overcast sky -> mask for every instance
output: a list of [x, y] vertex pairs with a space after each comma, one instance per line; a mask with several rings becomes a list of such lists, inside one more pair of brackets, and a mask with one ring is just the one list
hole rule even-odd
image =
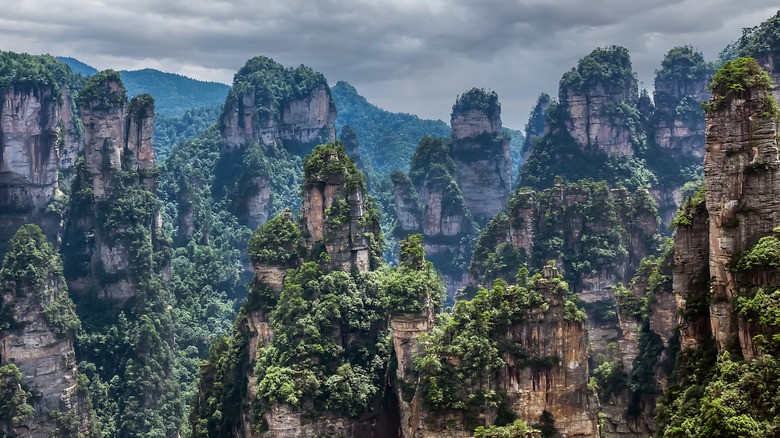
[[638, 77], [648, 89], [665, 53], [674, 46], [689, 44], [699, 48], [710, 61], [746, 27], [756, 25], [777, 13], [778, 0], [333, 0], [0, 0], [0, 49], [74, 57], [97, 68], [131, 69], [154, 68], [200, 79], [231, 83], [233, 74], [250, 57], [263, 54], [287, 65], [305, 64], [325, 74], [331, 84], [343, 79], [353, 84], [371, 102], [385, 108], [448, 121], [450, 109], [456, 95], [475, 86], [496, 90], [502, 103], [504, 126], [522, 129], [530, 109], [541, 91], [556, 95], [560, 76], [595, 47], [615, 44], [629, 48]]

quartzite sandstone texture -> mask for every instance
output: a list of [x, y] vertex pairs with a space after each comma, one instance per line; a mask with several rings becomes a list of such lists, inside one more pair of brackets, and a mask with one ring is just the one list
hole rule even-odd
[[275, 146], [277, 141], [288, 142], [297, 145], [308, 145], [310, 150], [313, 145], [335, 141], [335, 127], [336, 111], [328, 85], [322, 84], [314, 88], [305, 97], [284, 102], [279, 107], [264, 115], [259, 115], [255, 108], [262, 104], [256, 101], [256, 93], [254, 88], [250, 88], [231, 102], [224, 110], [221, 122], [222, 135], [228, 148], [237, 148], [252, 142], [269, 146]]
[[60, 211], [56, 208], [49, 208], [54, 198], [62, 194], [60, 172], [68, 174], [80, 147], [80, 141], [74, 133], [73, 112], [67, 90], [63, 88], [59, 96], [52, 86], [26, 86], [18, 84], [12, 84], [0, 90], [0, 256], [4, 251], [5, 244], [21, 225], [27, 223], [38, 223], [52, 242], [57, 242], [56, 237], [60, 229]]
[[491, 219], [502, 210], [512, 187], [511, 169], [512, 165], [509, 150], [509, 139], [503, 136], [500, 114], [500, 105], [496, 105], [491, 111], [473, 109], [462, 112], [453, 112], [451, 123], [453, 131], [453, 142], [451, 146], [451, 155], [456, 165], [455, 179], [460, 189], [467, 206], [474, 218], [483, 223]]

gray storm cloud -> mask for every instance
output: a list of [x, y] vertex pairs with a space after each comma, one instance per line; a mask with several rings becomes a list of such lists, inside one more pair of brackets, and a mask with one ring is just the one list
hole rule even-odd
[[71, 56], [100, 68], [132, 69], [147, 67], [229, 83], [233, 74], [250, 56], [267, 55], [286, 65], [306, 64], [324, 73], [331, 83], [346, 79], [371, 101], [392, 110], [446, 120], [456, 95], [474, 86], [490, 88], [499, 92], [506, 126], [521, 128], [533, 103], [540, 92], [556, 94], [559, 77], [595, 47], [616, 44], [629, 48], [639, 78], [648, 88], [665, 52], [677, 45], [693, 44], [712, 60], [727, 43], [739, 37], [742, 27], [757, 25], [777, 12], [776, 0], [727, 1], [723, 0], [661, 0], [644, 2], [623, 0], [314, 0], [217, 1], [211, 0], [112, 0], [96, 1], [74, 0], [0, 0], [0, 49]]

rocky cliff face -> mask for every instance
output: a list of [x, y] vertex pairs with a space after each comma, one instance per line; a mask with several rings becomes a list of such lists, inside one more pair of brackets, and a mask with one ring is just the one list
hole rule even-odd
[[[577, 68], [564, 75], [560, 85], [560, 101], [568, 114], [567, 129], [576, 142], [583, 148], [603, 151], [610, 157], [622, 156], [629, 157], [635, 154], [637, 128], [630, 109], [636, 106], [638, 99], [637, 83], [632, 71], [630, 59], [626, 48], [614, 47], [598, 49], [579, 62]], [[595, 69], [590, 68], [594, 63], [598, 65]]]
[[[754, 61], [746, 66], [759, 82], [739, 93], [728, 90], [731, 82], [740, 80], [721, 70], [722, 76], [716, 76], [713, 83], [713, 104], [707, 115], [707, 136], [705, 162], [705, 192], [706, 206], [709, 217], [709, 270], [712, 277], [710, 315], [713, 334], [719, 351], [724, 351], [740, 333], [731, 303], [738, 293], [737, 280], [731, 267], [736, 254], [757, 242], [759, 238], [770, 234], [773, 228], [780, 223], [780, 182], [776, 118], [777, 110], [769, 89], [767, 76]], [[751, 357], [756, 354], [750, 337], [739, 335], [739, 341], [744, 357]]]
[[335, 129], [336, 109], [330, 95], [330, 91], [326, 84], [320, 84], [309, 91], [307, 95], [283, 102], [263, 115], [258, 115], [256, 109], [263, 104], [257, 101], [256, 89], [251, 88], [229, 100], [221, 118], [222, 133], [227, 147], [236, 148], [246, 144], [250, 141], [268, 146], [275, 146], [278, 140], [301, 148], [335, 140]]
[[314, 145], [335, 141], [336, 111], [328, 85], [323, 76], [304, 66], [295, 69], [285, 68], [269, 58], [258, 57], [248, 60], [246, 64], [235, 76], [233, 86], [228, 96], [220, 123], [220, 130], [227, 149], [239, 148], [251, 142], [276, 147], [278, 142], [288, 149], [297, 153], [308, 153]]
[[549, 300], [549, 310], [533, 310], [527, 323], [509, 329], [508, 337], [532, 356], [539, 358], [557, 358], [557, 363], [550, 367], [524, 366], [523, 360], [508, 360], [501, 380], [506, 389], [512, 410], [518, 413], [518, 417], [529, 423], [535, 423], [548, 414], [554, 419], [556, 428], [563, 437], [589, 437], [599, 435], [595, 414], [598, 408], [592, 393], [586, 388], [589, 376], [588, 365], [589, 355], [588, 338], [584, 324], [567, 318], [564, 301], [551, 280], [558, 276], [553, 268], [547, 267], [544, 274], [546, 279], [538, 282], [539, 292]]
[[4, 252], [4, 245], [23, 223], [38, 223], [54, 243], [59, 230], [61, 209], [53, 201], [63, 194], [59, 172], [69, 172], [80, 144], [73, 132], [74, 123], [70, 101], [66, 89], [55, 88], [55, 84], [27, 85], [13, 84], [0, 89], [0, 192], [0, 253]]
[[9, 249], [0, 271], [1, 310], [3, 318], [0, 334], [0, 365], [14, 364], [22, 373], [21, 385], [31, 394], [29, 401], [34, 410], [31, 417], [6, 424], [0, 419], [0, 430], [13, 436], [40, 438], [67, 434], [86, 433], [89, 425], [89, 405], [79, 384], [73, 345], [76, 331], [81, 327], [68, 294], [59, 257], [36, 225], [24, 225], [9, 242]]
[[[222, 155], [215, 164], [215, 178], [212, 189], [216, 197], [229, 199], [230, 210], [245, 225], [255, 228], [286, 207], [292, 207], [298, 201], [293, 189], [300, 181], [300, 157], [311, 152], [315, 145], [336, 141], [335, 125], [336, 109], [325, 77], [307, 67], [287, 68], [266, 57], [257, 57], [249, 60], [235, 76], [232, 88], [227, 98], [219, 124], [219, 147]], [[192, 220], [186, 215], [180, 221], [187, 222]], [[184, 193], [185, 198], [193, 195]]]
[[421, 232], [424, 237], [423, 241], [427, 256], [442, 273], [449, 296], [454, 298], [456, 291], [462, 287], [465, 281], [466, 264], [472, 250], [470, 241], [476, 234], [477, 228], [476, 222], [467, 207], [458, 185], [454, 178], [456, 163], [449, 155], [448, 145], [443, 139], [425, 137], [420, 143], [412, 162], [409, 177], [399, 171], [392, 174], [398, 223], [395, 233], [398, 238]]
[[[153, 122], [154, 112], [153, 99], [148, 95], [135, 96], [128, 105], [126, 91], [116, 72], [106, 71], [92, 78], [80, 95], [80, 104], [84, 126], [84, 162], [78, 168], [80, 173], [74, 186], [79, 204], [71, 213], [67, 244], [74, 243], [67, 251], [76, 252], [89, 259], [88, 268], [73, 273], [72, 280], [76, 289], [96, 286], [103, 298], [123, 302], [134, 296], [138, 285], [133, 279], [133, 249], [128, 246], [128, 240], [119, 237], [131, 233], [134, 226], [146, 227], [149, 231], [150, 245], [154, 246], [162, 227], [160, 213], [153, 207], [154, 201], [142, 198], [149, 205], [134, 205], [142, 200], [133, 196], [149, 196], [156, 187], [156, 165], [153, 142]], [[123, 202], [128, 215], [136, 215], [137, 224], [131, 224], [116, 210]], [[94, 230], [94, 237], [90, 239], [77, 237], [90, 233]], [[136, 187], [144, 187], [143, 193], [134, 191]]]
[[[409, 337], [430, 332], [431, 325], [425, 314], [393, 319], [394, 343], [398, 362], [399, 396], [401, 403], [402, 432], [404, 437], [469, 437], [476, 426], [492, 426], [502, 409], [510, 411], [527, 423], [547, 427], [553, 422], [560, 437], [589, 437], [598, 435], [596, 400], [587, 388], [588, 376], [588, 349], [585, 328], [567, 300], [568, 293], [553, 267], [547, 266], [544, 277], [536, 277], [531, 283], [515, 286], [497, 285], [490, 291], [483, 290], [471, 301], [460, 304], [453, 314], [453, 321], [444, 324], [426, 338]], [[484, 334], [499, 348], [492, 353], [463, 339], [477, 335], [484, 317], [471, 313], [484, 311], [495, 305], [492, 323], [501, 330]], [[486, 357], [472, 357], [478, 350], [482, 355], [495, 354], [496, 363], [488, 361]], [[411, 357], [417, 356], [415, 368], [409, 366]], [[465, 323], [466, 319], [474, 321], [475, 325], [469, 328]], [[497, 397], [491, 404], [481, 404], [492, 397]], [[501, 308], [502, 299], [511, 303]], [[453, 381], [450, 372], [461, 377]]]
[[[378, 217], [375, 208], [365, 198], [364, 178], [340, 144], [318, 145], [304, 163], [305, 175], [300, 219], [295, 222], [290, 210], [286, 210], [257, 230], [248, 245], [254, 276], [249, 298], [237, 322], [234, 351], [241, 352], [237, 360], [246, 365], [226, 371], [213, 362], [201, 371], [204, 376], [221, 375], [246, 389], [231, 395], [241, 407], [251, 404], [262, 407], [252, 412], [242, 409], [227, 412], [232, 405], [218, 408], [226, 413], [222, 422], [240, 437], [295, 437], [329, 435], [354, 437], [365, 436], [395, 436], [397, 417], [388, 413], [399, 410], [393, 394], [386, 388], [386, 371], [379, 357], [369, 363], [352, 363], [363, 361], [379, 335], [387, 330], [386, 322], [363, 313], [374, 308], [373, 297], [354, 295], [366, 292], [366, 283], [381, 259]], [[270, 396], [268, 388], [277, 384], [272, 374], [277, 367], [283, 367], [293, 374], [301, 372], [330, 386], [343, 377], [348, 387], [341, 389], [326, 403], [303, 387], [298, 400]], [[209, 394], [221, 397], [211, 377], [201, 379], [201, 395], [192, 417], [196, 436], [214, 429], [213, 403], [208, 401]], [[351, 391], [352, 378], [369, 379], [363, 383], [380, 386], [365, 399], [362, 407], [339, 408], [338, 400], [351, 397], [342, 391]], [[306, 346], [288, 359], [272, 354], [294, 338]], [[344, 353], [343, 364], [335, 369], [325, 371], [335, 352], [318, 350], [323, 343]], [[320, 335], [312, 336], [306, 314], [318, 312], [316, 325], [323, 330]], [[296, 293], [303, 290], [312, 309], [298, 309]], [[333, 305], [336, 312], [318, 313], [324, 308]], [[364, 374], [347, 376], [342, 373], [354, 370]], [[303, 336], [297, 331], [305, 327], [309, 335]], [[360, 416], [351, 412], [358, 408]]]
[[423, 138], [412, 160], [408, 176], [396, 171], [392, 176], [398, 222], [395, 234], [400, 237], [415, 233], [423, 233], [426, 253], [435, 266], [442, 271], [449, 295], [454, 299], [455, 293], [464, 286], [467, 280], [467, 265], [473, 250], [473, 242], [477, 235], [478, 223], [485, 223], [504, 208], [511, 185], [511, 159], [509, 153], [509, 140], [501, 132], [500, 106], [496, 93], [475, 88], [458, 97], [452, 109], [453, 138], [451, 144], [440, 138]]
[[511, 179], [511, 160], [509, 152], [509, 139], [504, 137], [501, 132], [500, 105], [494, 92], [486, 99], [488, 103], [485, 107], [469, 104], [469, 99], [476, 99], [475, 95], [485, 93], [484, 90], [473, 89], [461, 96], [453, 107], [451, 122], [453, 133], [453, 142], [450, 148], [450, 154], [456, 165], [454, 176], [469, 210], [474, 218], [483, 223], [492, 218], [502, 210], [512, 186]]
[[704, 113], [700, 104], [712, 96], [707, 87], [713, 72], [709, 64], [704, 61], [703, 55], [689, 46], [675, 48], [668, 52], [662, 62], [662, 68], [656, 71], [654, 97], [654, 106], [647, 128], [649, 141], [648, 162], [659, 178], [652, 192], [659, 205], [659, 210], [664, 226], [669, 226], [683, 200], [682, 188], [684, 184], [700, 173], [700, 166], [704, 153], [705, 128]]
[[317, 150], [304, 164], [305, 176], [301, 215], [305, 245], [310, 252], [316, 245], [324, 245], [325, 252], [329, 256], [332, 269], [348, 271], [354, 268], [359, 272], [367, 272], [371, 267], [371, 236], [377, 236], [379, 232], [370, 216], [377, 212], [368, 212], [365, 198], [364, 177], [356, 168], [352, 159], [348, 157], [342, 147], [340, 150], [330, 149], [325, 153], [325, 149]]

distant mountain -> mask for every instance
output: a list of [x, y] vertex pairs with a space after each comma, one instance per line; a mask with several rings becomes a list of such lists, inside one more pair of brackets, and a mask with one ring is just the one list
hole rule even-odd
[[[229, 86], [221, 83], [201, 81], [177, 74], [163, 72], [153, 69], [130, 71], [124, 70], [119, 72], [130, 97], [140, 94], [149, 93], [155, 98], [155, 109], [158, 114], [169, 116], [182, 116], [189, 110], [207, 107], [219, 107], [224, 101], [230, 88]], [[90, 76], [98, 72], [98, 70], [76, 59], [67, 57], [57, 57], [67, 65], [75, 72], [86, 76]]]
[[439, 137], [449, 137], [451, 133], [450, 125], [440, 120], [427, 120], [411, 114], [389, 112], [370, 103], [350, 84], [340, 80], [331, 90], [337, 109], [336, 125], [339, 132], [346, 123], [353, 128], [357, 135], [362, 159], [378, 174], [387, 174], [396, 169], [407, 170], [412, 156], [418, 145], [421, 138], [427, 135]]
[[130, 96], [146, 93], [151, 94], [155, 99], [156, 112], [169, 116], [182, 116], [187, 110], [205, 107], [219, 107], [224, 102], [230, 87], [222, 83], [200, 81], [177, 74], [167, 73], [152, 69], [144, 69], [133, 71], [120, 71], [121, 78]]
[[68, 57], [55, 57], [70, 67], [73, 72], [80, 74], [84, 76], [90, 76], [98, 73], [98, 70], [93, 67], [82, 62], [74, 58]]

